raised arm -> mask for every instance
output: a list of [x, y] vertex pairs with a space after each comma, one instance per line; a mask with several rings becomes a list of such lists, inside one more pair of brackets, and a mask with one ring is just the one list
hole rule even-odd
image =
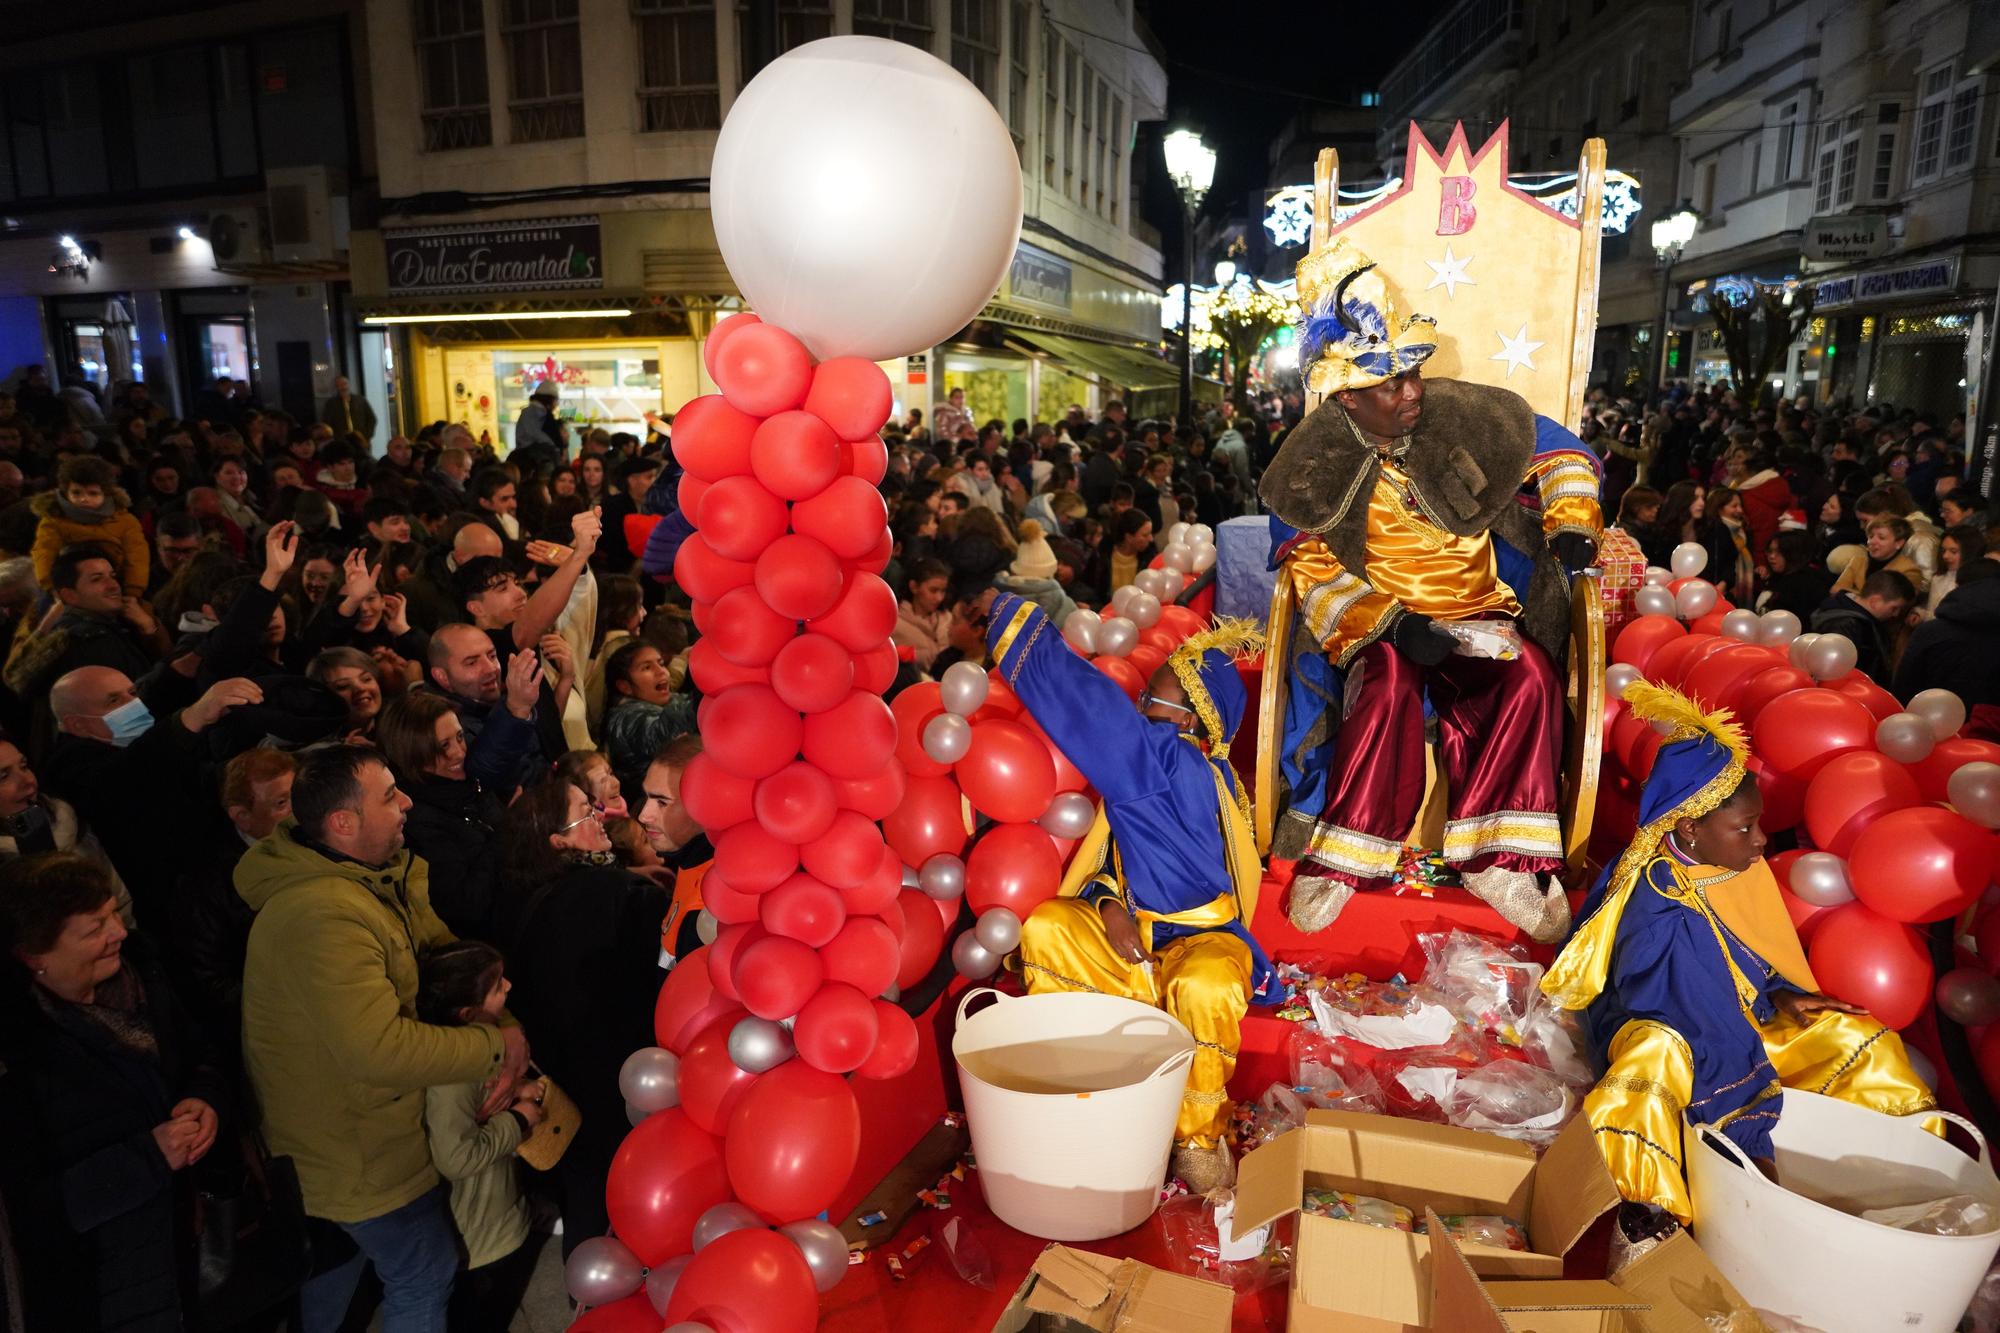
[[600, 511], [594, 508], [572, 519], [573, 542], [568, 555], [542, 582], [528, 600], [511, 627], [516, 648], [527, 649], [536, 647], [568, 604], [572, 593], [596, 547], [602, 528]]

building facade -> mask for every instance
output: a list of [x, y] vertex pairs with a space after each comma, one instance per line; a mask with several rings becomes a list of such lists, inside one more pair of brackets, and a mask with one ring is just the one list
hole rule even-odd
[[[380, 216], [354, 236], [355, 303], [365, 326], [390, 331], [412, 422], [450, 419], [500, 441], [526, 397], [546, 381], [562, 386], [565, 414], [582, 424], [637, 431], [643, 411], [671, 412], [711, 388], [699, 351], [714, 321], [742, 304], [718, 250], [708, 211], [707, 180], [718, 129], [756, 61], [823, 36], [854, 33], [907, 42], [948, 61], [986, 94], [1012, 132], [1022, 161], [1026, 214], [1021, 245], [1003, 291], [959, 337], [887, 367], [902, 411], [964, 386], [976, 416], [1037, 417], [1131, 386], [1151, 372], [1145, 349], [1157, 343], [1160, 255], [1132, 211], [1134, 127], [1164, 115], [1165, 76], [1124, 0], [798, 0], [747, 6], [667, 0], [367, 0], [381, 184]], [[908, 206], [923, 207], [927, 164], [907, 162]]]

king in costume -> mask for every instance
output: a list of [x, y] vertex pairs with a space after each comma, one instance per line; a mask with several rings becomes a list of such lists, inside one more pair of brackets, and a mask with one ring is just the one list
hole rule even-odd
[[[1222, 1142], [1231, 1110], [1226, 1087], [1240, 1048], [1240, 1023], [1251, 1001], [1276, 998], [1275, 970], [1249, 931], [1261, 875], [1245, 788], [1226, 756], [1248, 700], [1234, 657], [1262, 645], [1248, 625], [1224, 624], [1192, 637], [1168, 658], [1134, 707], [1117, 685], [1074, 653], [1039, 606], [1004, 594], [992, 604], [988, 633], [992, 661], [1028, 710], [1103, 797], [1095, 822], [1075, 852], [1059, 897], [1038, 906], [1023, 925], [1020, 951], [1028, 992], [1092, 991], [1159, 1005], [1187, 1027], [1198, 1043], [1176, 1128], [1175, 1170], [1197, 1193], [1228, 1182], [1229, 1160]], [[1111, 918], [1135, 931], [1131, 957], [1113, 946]]]
[[[1264, 477], [1260, 493], [1272, 513], [1272, 564], [1297, 598], [1299, 631], [1276, 654], [1289, 668], [1273, 855], [1299, 861], [1288, 908], [1296, 925], [1314, 931], [1329, 925], [1356, 890], [1389, 886], [1426, 794], [1426, 715], [1435, 720], [1439, 764], [1449, 792], [1442, 852], [1469, 889], [1538, 941], [1559, 940], [1570, 922], [1561, 889], [1539, 881], [1564, 862], [1558, 806], [1564, 721], [1560, 667], [1567, 649], [1571, 577], [1592, 562], [1601, 521], [1597, 459], [1575, 436], [1506, 389], [1463, 381], [1422, 379], [1421, 367], [1437, 348], [1436, 322], [1423, 314], [1399, 318], [1386, 282], [1344, 234], [1300, 263], [1297, 280], [1306, 315], [1300, 349], [1309, 387], [1327, 397], [1288, 437]], [[1512, 660], [1460, 655], [1441, 622], [1512, 620], [1520, 631], [1520, 654]], [[1535, 484], [1539, 507], [1522, 496], [1524, 481]]]
[[1762, 851], [1761, 796], [1745, 775], [1746, 741], [1726, 711], [1709, 714], [1675, 691], [1640, 683], [1622, 696], [1636, 717], [1672, 726], [1641, 793], [1639, 830], [1630, 846], [1592, 889], [1582, 922], [1542, 981], [1543, 991], [1564, 1008], [1581, 1009], [1598, 1066], [1606, 1070], [1582, 1108], [1624, 1199], [1658, 1207], [1685, 1224], [1695, 1220], [1684, 1174], [1682, 1119], [1717, 1128], [1754, 1160], [1769, 1160], [1786, 1087], [1815, 1092], [1897, 1116], [1935, 1109], [1936, 1100], [1912, 1069], [1899, 1036], [1865, 1013], [1821, 996]]

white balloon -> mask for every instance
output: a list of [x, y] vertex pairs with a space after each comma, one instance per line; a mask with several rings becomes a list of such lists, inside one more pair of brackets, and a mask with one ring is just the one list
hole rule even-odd
[[935, 716], [925, 725], [921, 738], [921, 744], [926, 756], [939, 763], [950, 764], [962, 758], [969, 749], [972, 729], [966, 718], [947, 712]]
[[1664, 616], [1671, 617], [1676, 614], [1675, 596], [1664, 586], [1647, 585], [1635, 590], [1633, 597], [1634, 612], [1640, 616]]
[[1072, 646], [1086, 653], [1097, 652], [1097, 634], [1101, 621], [1099, 613], [1085, 609], [1077, 609], [1062, 624], [1062, 635]]
[[974, 932], [968, 931], [956, 937], [951, 950], [951, 957], [956, 970], [962, 975], [972, 980], [981, 980], [993, 974], [999, 968], [1003, 956], [993, 952], [980, 943]]
[[1062, 792], [1055, 796], [1037, 822], [1048, 833], [1057, 838], [1070, 839], [1081, 838], [1089, 829], [1095, 820], [1095, 807], [1088, 797], [1079, 792]]
[[1922, 717], [1931, 725], [1936, 740], [1944, 740], [1956, 735], [1965, 724], [1967, 712], [1964, 702], [1953, 692], [1940, 688], [1930, 688], [1913, 695], [1908, 704], [1908, 710]]
[[732, 1199], [713, 1205], [698, 1217], [692, 1230], [692, 1250], [698, 1252], [723, 1235], [739, 1230], [764, 1228], [764, 1221], [750, 1208]]
[[1161, 590], [1155, 593], [1164, 604], [1179, 595], [1187, 581], [1181, 572], [1168, 568], [1163, 568], [1154, 572], [1159, 576], [1157, 582]]
[[1707, 565], [1708, 553], [1702, 545], [1692, 542], [1685, 542], [1676, 546], [1671, 554], [1670, 563], [1671, 571], [1675, 578], [1691, 578], [1700, 574]]
[[1143, 593], [1135, 584], [1128, 584], [1116, 590], [1111, 597], [1111, 609], [1122, 615], [1128, 614], [1130, 603]]
[[990, 683], [984, 669], [973, 661], [959, 661], [948, 668], [940, 679], [940, 701], [948, 712], [964, 717], [974, 713], [986, 700]]
[[[710, 211], [720, 251], [739, 290], [760, 317], [797, 335], [818, 359], [852, 355], [873, 361], [901, 357], [941, 343], [964, 327], [997, 291], [1016, 251], [1022, 220], [1022, 174], [1008, 127], [978, 88], [942, 61], [906, 43], [875, 37], [843, 36], [808, 42], [767, 65], [737, 96], [717, 139], [711, 166]], [[924, 163], [921, 202], [912, 203], [909, 164]]]
[[1856, 646], [1844, 635], [1836, 633], [1822, 633], [1816, 637], [1807, 654], [1805, 668], [1818, 682], [1838, 681], [1855, 668], [1858, 658]]
[[1139, 629], [1133, 621], [1121, 617], [1103, 621], [1097, 632], [1096, 639], [1098, 653], [1118, 657], [1126, 657], [1139, 642]]
[[1674, 577], [1672, 570], [1655, 566], [1647, 568], [1644, 578], [1644, 586], [1665, 587], [1673, 581]]
[[1197, 523], [1190, 527], [1185, 539], [1192, 545], [1214, 545], [1214, 531], [1209, 525]]
[[1794, 895], [1808, 903], [1820, 906], [1835, 906], [1852, 900], [1854, 896], [1847, 876], [1846, 863], [1833, 854], [1821, 851], [1810, 851], [1801, 856], [1794, 862], [1789, 875], [1789, 887]]
[[959, 857], [950, 853], [937, 853], [926, 860], [919, 873], [919, 884], [924, 893], [935, 900], [950, 901], [963, 893], [965, 886], [965, 865]]
[[1737, 608], [1725, 614], [1720, 626], [1721, 633], [1725, 637], [1748, 643], [1757, 643], [1762, 631], [1762, 621], [1756, 612], [1743, 608]]
[[1134, 580], [1134, 586], [1154, 597], [1163, 599], [1168, 596], [1165, 576], [1168, 571], [1149, 568], [1138, 572]]
[[1616, 663], [1606, 669], [1606, 692], [1613, 699], [1621, 698], [1628, 686], [1644, 679], [1643, 674], [1637, 667], [1627, 663]]
[[1193, 568], [1193, 549], [1186, 544], [1181, 543], [1168, 546], [1162, 554], [1163, 564], [1167, 568], [1184, 574]]
[[1802, 631], [1802, 623], [1796, 614], [1787, 610], [1772, 610], [1761, 616], [1758, 641], [1768, 647], [1786, 647], [1796, 639]]
[[1214, 566], [1217, 554], [1216, 549], [1213, 545], [1201, 545], [1194, 548], [1193, 567], [1193, 572], [1198, 575], [1205, 572]]
[[1003, 956], [1011, 952], [1019, 945], [1022, 926], [1021, 919], [1006, 907], [996, 906], [987, 909], [979, 915], [974, 930], [975, 938], [983, 948]]
[[1163, 537], [1163, 546], [1168, 547], [1184, 543], [1191, 525], [1185, 522], [1176, 522], [1167, 528]]
[[696, 920], [697, 936], [704, 945], [713, 944], [719, 933], [719, 921], [705, 908], [698, 913]]
[[1149, 593], [1141, 592], [1134, 589], [1134, 596], [1129, 599], [1125, 612], [1126, 618], [1139, 629], [1150, 628], [1158, 622], [1162, 608], [1158, 598]]
[[1807, 669], [1808, 655], [1813, 645], [1820, 637], [1817, 633], [1806, 632], [1798, 635], [1792, 640], [1787, 649], [1789, 662], [1796, 668], [1803, 670]]
[[1684, 585], [1675, 596], [1676, 608], [1681, 618], [1696, 619], [1707, 614], [1714, 608], [1718, 595], [1714, 585], [1701, 581], [1696, 581]]
[[1891, 715], [1878, 721], [1875, 734], [1876, 746], [1887, 757], [1901, 763], [1917, 763], [1927, 758], [1935, 747], [1936, 740], [1928, 720], [1917, 714], [1905, 711]]

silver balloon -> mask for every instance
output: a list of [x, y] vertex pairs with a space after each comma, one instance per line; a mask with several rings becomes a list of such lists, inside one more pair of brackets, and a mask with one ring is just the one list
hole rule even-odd
[[921, 879], [918, 870], [914, 867], [904, 865], [902, 873], [902, 884], [904, 888], [916, 889], [921, 887]]
[[692, 1254], [683, 1254], [649, 1270], [644, 1278], [644, 1288], [649, 1302], [658, 1314], [663, 1316], [672, 1292], [682, 1272], [692, 1260]]
[[1806, 670], [1809, 652], [1820, 636], [1813, 632], [1804, 632], [1794, 638], [1787, 649], [1788, 661], [1797, 669]]
[[1204, 573], [1214, 566], [1217, 556], [1216, 548], [1212, 544], [1193, 547], [1194, 552], [1192, 572], [1197, 575]]
[[1006, 907], [996, 906], [987, 909], [979, 915], [974, 928], [974, 936], [981, 947], [997, 955], [1005, 956], [1019, 946], [1022, 930], [1022, 920]]
[[1670, 568], [1675, 579], [1692, 578], [1701, 574], [1708, 562], [1708, 553], [1700, 543], [1684, 542], [1675, 547], [1670, 556]]
[[965, 864], [959, 856], [948, 853], [938, 853], [927, 859], [919, 871], [919, 884], [925, 894], [938, 901], [949, 901], [960, 896], [965, 889]]
[[1159, 598], [1167, 597], [1167, 585], [1165, 577], [1167, 571], [1148, 568], [1138, 572], [1134, 579], [1134, 585], [1142, 591]]
[[1877, 725], [1875, 736], [1877, 748], [1886, 756], [1900, 763], [1911, 764], [1920, 762], [1931, 754], [1936, 742], [1928, 720], [1914, 713], [1899, 712], [1882, 719]]
[[719, 933], [720, 924], [717, 918], [705, 908], [698, 912], [695, 923], [697, 936], [704, 945], [713, 944]]
[[969, 749], [972, 730], [971, 726], [964, 717], [952, 712], [937, 714], [925, 724], [921, 738], [922, 748], [927, 756], [940, 763], [951, 764], [964, 757]]
[[1096, 649], [1096, 634], [1101, 620], [1097, 612], [1078, 608], [1063, 621], [1062, 634], [1065, 640], [1075, 648], [1085, 653], [1094, 653]]
[[1129, 615], [1129, 605], [1135, 597], [1142, 595], [1136, 584], [1128, 584], [1114, 591], [1111, 600], [1111, 606], [1112, 610], [1122, 615]]
[[1136, 590], [1123, 609], [1124, 616], [1132, 624], [1142, 630], [1151, 627], [1158, 622], [1162, 609], [1158, 598], [1151, 594]]
[[1804, 854], [1794, 862], [1789, 875], [1789, 887], [1794, 895], [1809, 904], [1831, 907], [1853, 900], [1854, 895], [1848, 879], [1845, 863], [1831, 852], [1815, 851]]
[[659, 1047], [648, 1046], [637, 1049], [623, 1062], [618, 1077], [619, 1089], [627, 1105], [649, 1114], [679, 1105], [679, 1057], [672, 1052]]
[[1177, 522], [1168, 526], [1162, 537], [1162, 544], [1163, 548], [1186, 543], [1191, 524], [1184, 522]]
[[1097, 632], [1097, 649], [1100, 654], [1124, 658], [1137, 646], [1139, 639], [1139, 628], [1133, 621], [1121, 618], [1103, 620]]
[[882, 992], [880, 998], [892, 1004], [897, 1003], [901, 997], [901, 988], [893, 982]]
[[1156, 581], [1159, 590], [1154, 593], [1165, 603], [1177, 597], [1188, 581], [1179, 571], [1163, 568], [1154, 572], [1160, 576]]
[[1676, 606], [1674, 594], [1666, 588], [1648, 585], [1635, 590], [1633, 596], [1634, 612], [1640, 616], [1663, 616], [1672, 617], [1676, 615]]
[[1966, 722], [1966, 704], [1955, 694], [1943, 688], [1930, 688], [1913, 695], [1907, 706], [1908, 710], [1926, 719], [1931, 725], [1935, 739], [1943, 740], [1956, 735]]
[[1719, 596], [1713, 584], [1700, 581], [1686, 583], [1674, 597], [1677, 613], [1684, 619], [1695, 619], [1707, 614], [1714, 609]]
[[565, 1288], [572, 1299], [585, 1306], [599, 1306], [621, 1299], [639, 1290], [646, 1272], [637, 1258], [623, 1242], [612, 1236], [604, 1235], [585, 1239], [573, 1250], [564, 1267]]
[[1989, 829], [2000, 827], [2000, 764], [1983, 761], [1974, 761], [1959, 766], [1948, 778], [1947, 795], [1950, 803], [1958, 813], [1974, 823]]
[[779, 1228], [780, 1233], [796, 1244], [812, 1272], [816, 1288], [822, 1294], [832, 1291], [845, 1277], [849, 1268], [847, 1240], [838, 1228], [823, 1220], [810, 1219], [789, 1223]]
[[1919, 1048], [1912, 1044], [1907, 1046], [1904, 1053], [1912, 1070], [1927, 1088], [1936, 1088], [1938, 1084], [1938, 1072], [1935, 1065]]
[[1644, 679], [1643, 674], [1636, 666], [1626, 663], [1616, 663], [1606, 669], [1606, 692], [1612, 698], [1622, 698], [1627, 687]]
[[1795, 613], [1787, 610], [1774, 610], [1762, 614], [1757, 641], [1768, 647], [1784, 648], [1797, 638], [1802, 630], [1801, 621]]
[[1206, 524], [1196, 523], [1189, 528], [1184, 539], [1191, 545], [1214, 545], [1214, 529]]
[[1938, 977], [1935, 989], [1936, 1004], [1940, 1012], [1965, 1027], [1981, 1027], [2000, 1020], [2000, 981], [1981, 969], [1970, 967], [1957, 967]]
[[1193, 549], [1185, 544], [1178, 544], [1167, 547], [1162, 554], [1163, 566], [1184, 574], [1193, 569]]
[[1037, 822], [1042, 829], [1053, 837], [1065, 839], [1078, 839], [1088, 832], [1095, 819], [1095, 807], [1088, 797], [1079, 792], [1062, 792], [1055, 796]]
[[713, 1205], [696, 1220], [692, 1233], [692, 1249], [697, 1253], [721, 1236], [740, 1230], [764, 1228], [764, 1223], [754, 1211], [745, 1205], [732, 1200]]
[[989, 681], [984, 669], [971, 661], [960, 661], [946, 670], [940, 680], [940, 701], [947, 712], [963, 717], [977, 710], [986, 700], [989, 689]]
[[628, 1103], [624, 1107], [629, 1126], [635, 1127], [654, 1113]]
[[1655, 566], [1647, 568], [1644, 578], [1644, 586], [1665, 587], [1673, 581], [1674, 576], [1671, 570]]
[[972, 932], [964, 932], [953, 943], [951, 954], [954, 966], [960, 975], [972, 980], [981, 980], [992, 975], [1000, 966], [1003, 957], [984, 947]]
[[1741, 607], [1725, 614], [1720, 626], [1721, 635], [1748, 643], [1757, 643], [1761, 636], [1762, 620], [1756, 612]]
[[1822, 633], [1808, 651], [1805, 669], [1819, 682], [1839, 681], [1855, 668], [1858, 657], [1854, 643], [1844, 635], [1836, 633]]
[[789, 1060], [796, 1053], [791, 1033], [777, 1022], [753, 1016], [746, 1016], [735, 1023], [727, 1040], [727, 1051], [735, 1066], [748, 1073], [761, 1074]]

